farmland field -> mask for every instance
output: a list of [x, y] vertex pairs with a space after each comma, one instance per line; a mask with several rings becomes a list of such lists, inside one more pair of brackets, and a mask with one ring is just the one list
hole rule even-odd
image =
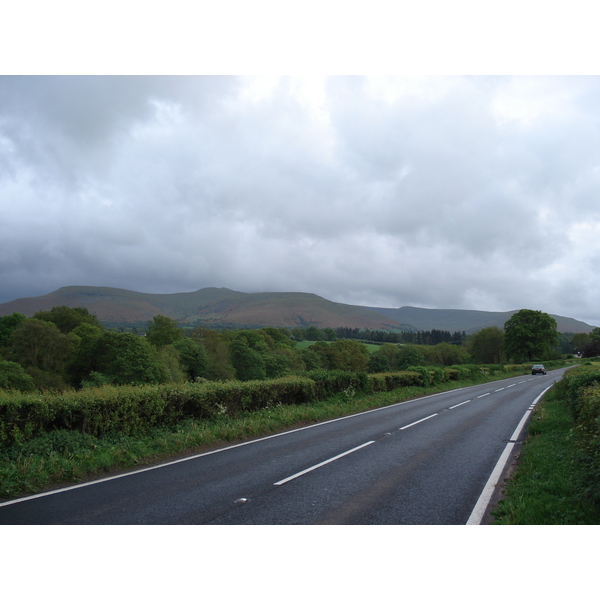
[[[308, 347], [316, 343], [316, 341], [298, 341], [296, 347], [299, 349], [303, 349]], [[361, 342], [366, 346], [368, 350], [371, 354], [379, 349], [380, 349], [381, 345]], [[331, 341], [325, 341], [322, 343], [331, 343]]]

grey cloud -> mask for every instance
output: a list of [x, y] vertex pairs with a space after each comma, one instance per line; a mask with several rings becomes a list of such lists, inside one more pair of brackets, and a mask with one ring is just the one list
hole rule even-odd
[[283, 78], [270, 82], [246, 77], [2, 77], [0, 87], [0, 301], [48, 292], [63, 285], [109, 285], [151, 292], [187, 291], [207, 286], [224, 286], [243, 291], [310, 291], [336, 301], [370, 305], [399, 305], [505, 310], [528, 306], [600, 323], [593, 271], [600, 247], [592, 234], [599, 221], [600, 135], [594, 102], [600, 94], [599, 78], [512, 78], [508, 77], [386, 78], [331, 77], [326, 80]]

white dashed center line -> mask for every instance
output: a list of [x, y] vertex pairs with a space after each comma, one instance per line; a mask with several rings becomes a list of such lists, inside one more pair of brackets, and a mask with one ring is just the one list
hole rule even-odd
[[404, 426], [399, 429], [402, 430], [403, 430], [408, 428], [412, 426], [422, 422], [438, 415], [438, 413], [435, 413], [419, 420]]
[[470, 402], [470, 400], [468, 400], [463, 402], [462, 402], [453, 406], [449, 407], [449, 411], [450, 410], [463, 405]]
[[370, 441], [366, 443], [349, 450], [324, 461], [288, 477], [277, 482], [273, 484], [278, 486], [286, 483], [305, 474], [321, 467], [351, 453], [352, 453], [369, 445], [375, 443], [375, 441]]

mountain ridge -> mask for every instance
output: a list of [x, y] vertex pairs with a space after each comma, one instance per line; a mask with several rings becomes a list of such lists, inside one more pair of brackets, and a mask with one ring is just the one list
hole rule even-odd
[[[517, 311], [497, 312], [457, 309], [430, 309], [407, 306], [396, 308], [368, 307], [333, 302], [313, 293], [301, 292], [270, 292], [248, 293], [223, 288], [209, 287], [190, 292], [155, 294], [101, 286], [66, 286], [42, 296], [22, 298], [0, 304], [0, 316], [17, 312], [30, 316], [39, 311], [48, 310], [54, 306], [85, 307], [103, 323], [119, 324], [146, 322], [159, 314], [193, 326], [220, 327], [282, 327], [289, 328], [314, 326], [319, 328], [336, 327], [394, 331], [439, 330], [472, 333], [485, 327], [494, 326], [501, 327]], [[557, 315], [550, 315], [556, 318], [559, 332], [587, 333], [595, 327], [581, 321]]]

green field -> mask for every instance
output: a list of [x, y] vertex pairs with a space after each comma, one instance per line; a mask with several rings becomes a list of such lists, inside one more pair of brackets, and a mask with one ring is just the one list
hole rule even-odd
[[[373, 344], [364, 342], [360, 342], [366, 346], [370, 354], [374, 353], [376, 351], [382, 347], [378, 344]], [[296, 347], [299, 349], [303, 349], [308, 347], [318, 342], [315, 341], [298, 341]], [[322, 342], [327, 344], [332, 343], [331, 341], [326, 341]]]

